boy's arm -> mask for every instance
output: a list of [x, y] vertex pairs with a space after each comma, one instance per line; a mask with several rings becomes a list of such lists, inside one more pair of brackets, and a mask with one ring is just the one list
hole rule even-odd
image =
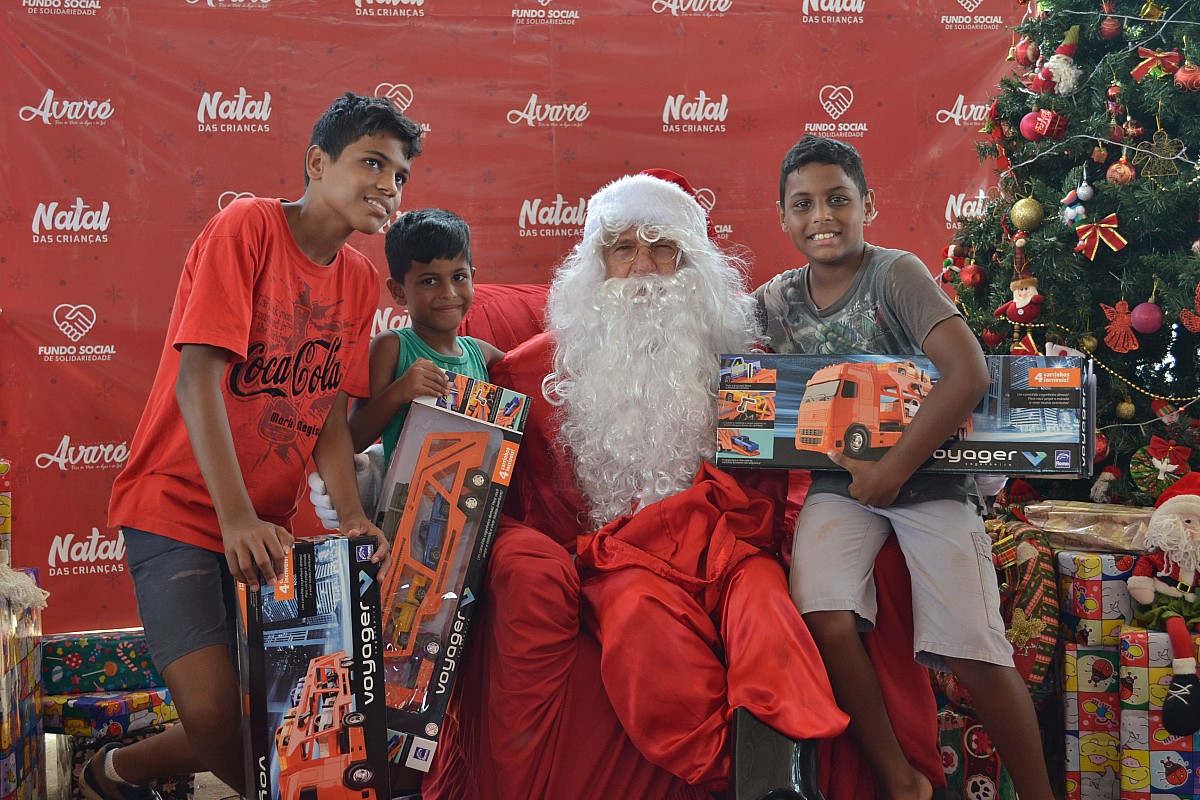
[[477, 339], [475, 339], [480, 349], [486, 366], [489, 370], [504, 357], [505, 353], [490, 343]]
[[324, 480], [327, 493], [340, 520], [340, 530], [348, 535], [357, 533], [374, 536], [380, 544], [370, 560], [375, 563], [383, 562], [387, 555], [388, 543], [380, 530], [371, 523], [363, 509], [354, 468], [354, 453], [347, 417], [349, 395], [343, 390], [338, 390], [314, 448], [313, 455], [318, 470]]
[[371, 394], [369, 398], [356, 398], [349, 421], [353, 452], [361, 452], [377, 440], [390, 422], [403, 406], [419, 396], [442, 396], [451, 389], [444, 371], [426, 359], [418, 359], [400, 378], [394, 378], [400, 354], [400, 339], [394, 334], [385, 330], [371, 340], [369, 366]]
[[286, 529], [259, 518], [247, 491], [238, 462], [220, 385], [228, 361], [229, 351], [209, 345], [186, 344], [181, 347], [179, 370], [175, 388], [176, 396], [194, 453], [217, 515], [229, 568], [234, 578], [255, 590], [259, 589], [258, 572], [268, 584], [273, 585], [293, 538]]
[[922, 349], [938, 370], [939, 378], [896, 444], [888, 450], [877, 463], [850, 458], [835, 450], [827, 453], [833, 461], [851, 471], [852, 481], [849, 491], [854, 498], [867, 505], [886, 506], [892, 503], [903, 485], [934, 451], [955, 434], [986, 392], [990, 383], [990, 376], [979, 344], [962, 318], [954, 315], [936, 324], [922, 343]]

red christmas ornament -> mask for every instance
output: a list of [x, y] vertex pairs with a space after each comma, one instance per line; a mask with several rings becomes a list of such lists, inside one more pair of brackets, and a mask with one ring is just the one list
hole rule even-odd
[[1107, 89], [1107, 98], [1112, 101], [1116, 101], [1122, 91], [1121, 86], [1114, 84]]
[[1125, 353], [1138, 349], [1139, 344], [1131, 327], [1131, 314], [1127, 300], [1119, 300], [1114, 308], [1101, 302], [1100, 306], [1111, 324], [1105, 326], [1106, 334], [1104, 341], [1114, 352]]
[[959, 280], [964, 287], [971, 289], [977, 289], [986, 279], [986, 275], [982, 268], [972, 261], [961, 268], [959, 275]]
[[1200, 66], [1188, 62], [1183, 65], [1175, 74], [1174, 80], [1177, 87], [1186, 92], [1200, 91]]
[[983, 344], [988, 348], [992, 349], [998, 346], [1003, 341], [1003, 337], [998, 333], [989, 328], [984, 328], [981, 336]]
[[1030, 141], [1038, 141], [1043, 138], [1043, 134], [1037, 130], [1039, 112], [1035, 111], [1031, 111], [1022, 117], [1019, 125], [1022, 136]]
[[1014, 47], [1014, 57], [1017, 63], [1026, 68], [1031, 67], [1037, 60], [1039, 53], [1039, 47], [1037, 43], [1027, 38], [1021, 38]]
[[1109, 453], [1109, 443], [1106, 435], [1099, 432], [1095, 434], [1094, 447], [1094, 451], [1093, 462], [1098, 463], [1106, 459]]
[[1161, 307], [1152, 302], [1144, 302], [1135, 306], [1130, 315], [1130, 326], [1139, 333], [1148, 334], [1156, 333], [1161, 327], [1164, 319], [1164, 313]]
[[[1101, 21], [1099, 27], [1099, 33], [1101, 37], [1106, 40], [1111, 40], [1120, 36], [1123, 30], [1123, 24], [1120, 20], [1111, 16], [1105, 16]], [[1115, 3], [1111, 0], [1104, 0], [1100, 5], [1101, 13], [1108, 15], [1115, 13], [1116, 9]]]
[[1129, 163], [1126, 156], [1122, 155], [1120, 159], [1109, 167], [1106, 174], [1107, 179], [1111, 182], [1122, 185], [1127, 184], [1133, 180], [1136, 176], [1136, 170]]
[[1144, 133], [1144, 128], [1139, 122], [1128, 116], [1123, 127], [1124, 132], [1127, 138], [1134, 140], [1141, 138]]
[[1123, 142], [1125, 135], [1124, 127], [1114, 121], [1110, 126], [1109, 131], [1109, 139], [1118, 143]]

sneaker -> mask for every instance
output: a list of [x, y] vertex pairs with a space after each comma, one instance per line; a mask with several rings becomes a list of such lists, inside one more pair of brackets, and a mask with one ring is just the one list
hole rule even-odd
[[1162, 708], [1162, 722], [1164, 730], [1175, 736], [1188, 736], [1200, 730], [1200, 682], [1194, 674], [1175, 675], [1171, 682], [1168, 696], [1164, 700]]
[[101, 764], [109, 751], [121, 747], [116, 743], [110, 743], [103, 746], [95, 757], [88, 760], [81, 773], [80, 786], [83, 795], [90, 800], [163, 800], [158, 792], [149, 786], [134, 786], [126, 784], [117, 785], [117, 794], [110, 794], [104, 791], [95, 772], [94, 766], [99, 759]]

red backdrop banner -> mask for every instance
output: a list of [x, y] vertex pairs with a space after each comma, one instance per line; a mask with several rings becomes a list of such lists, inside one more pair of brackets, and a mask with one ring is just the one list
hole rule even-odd
[[[0, 179], [0, 455], [12, 461], [14, 563], [38, 568], [52, 596], [44, 621], [48, 632], [138, 625], [120, 534], [105, 525], [108, 495], [145, 402], [187, 248], [209, 218], [233, 198], [247, 194], [295, 199], [303, 192], [302, 159], [313, 121], [334, 97], [347, 90], [383, 95], [422, 124], [426, 140], [402, 207], [439, 206], [461, 213], [472, 226], [478, 282], [543, 283], [581, 230], [586, 198], [613, 177], [655, 166], [680, 171], [698, 189], [723, 240], [749, 249], [754, 284], [798, 262], [776, 215], [779, 163], [787, 148], [806, 131], [844, 138], [861, 150], [880, 210], [869, 239], [914, 251], [935, 269], [957, 213], [968, 213], [995, 181], [973, 147], [999, 76], [1007, 74], [1008, 30], [1024, 9], [1010, 0], [189, 0], [4, 0], [0, 129], [6, 164]], [[403, 323], [381, 280], [376, 328]], [[383, 268], [382, 236], [351, 240]], [[310, 509], [302, 509], [298, 529], [315, 531]]]

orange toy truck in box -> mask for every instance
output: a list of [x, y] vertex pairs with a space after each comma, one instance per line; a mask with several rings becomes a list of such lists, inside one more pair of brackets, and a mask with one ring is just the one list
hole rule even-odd
[[[823, 452], [839, 450], [854, 458], [863, 458], [873, 449], [890, 447], [896, 443], [919, 409], [932, 387], [932, 382], [928, 374], [911, 361], [893, 361], [884, 363], [862, 362], [837, 363], [818, 369], [807, 384], [799, 406], [795, 443], [796, 449]], [[969, 418], [963, 423], [960, 436], [968, 432], [971, 424]]]
[[350, 668], [354, 663], [343, 650], [311, 660], [306, 676], [297, 687], [299, 696], [296, 705], [286, 715], [276, 734], [276, 745], [279, 768], [279, 795], [282, 800], [324, 800], [373, 799], [377, 796], [371, 785], [375, 778], [375, 768], [367, 761], [363, 727], [365, 714], [353, 710], [354, 698], [350, 682]]
[[388, 751], [393, 763], [428, 772], [437, 747], [446, 708], [468, 644], [467, 633], [483, 588], [483, 578], [506, 489], [511, 481], [528, 406], [528, 396], [476, 379], [447, 372], [453, 391], [439, 398], [420, 397], [413, 402], [385, 473], [374, 519], [391, 545], [392, 564], [381, 582], [383, 615], [381, 628], [383, 692], [387, 708]]
[[414, 633], [422, 620], [438, 614], [453, 560], [442, 555], [452, 553], [468, 522], [477, 519], [482, 512], [491, 481], [488, 473], [481, 469], [487, 452], [488, 433], [483, 431], [431, 433], [426, 437], [410, 484], [396, 483], [381, 530], [392, 542], [393, 563], [384, 583], [382, 595], [386, 606], [384, 635], [386, 660], [395, 660], [413, 655]]

